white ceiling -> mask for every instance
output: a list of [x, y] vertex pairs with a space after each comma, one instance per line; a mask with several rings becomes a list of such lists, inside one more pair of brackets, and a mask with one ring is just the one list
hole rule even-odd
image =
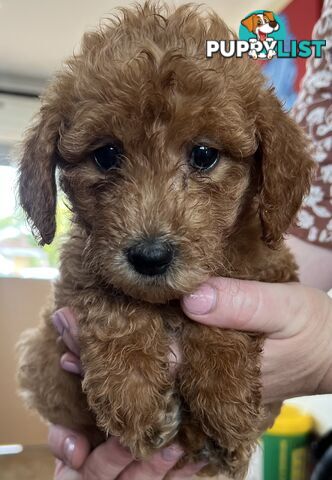
[[[0, 0], [0, 77], [2, 73], [4, 82], [4, 73], [39, 78], [48, 78], [52, 72], [60, 67], [62, 61], [73, 52], [74, 48], [78, 46], [82, 33], [87, 29], [92, 28], [99, 22], [100, 18], [108, 14], [117, 6], [123, 6], [133, 3], [132, 1], [112, 0]], [[241, 19], [253, 10], [264, 8], [277, 11], [291, 0], [206, 0], [206, 4], [215, 9], [233, 28], [237, 29]], [[187, 3], [179, 0], [175, 0], [174, 4]]]

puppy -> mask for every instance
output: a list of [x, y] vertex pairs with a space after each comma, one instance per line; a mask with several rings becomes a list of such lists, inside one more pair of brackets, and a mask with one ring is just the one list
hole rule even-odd
[[[275, 31], [279, 30], [279, 24], [276, 20], [273, 13], [269, 11], [265, 11], [261, 14], [254, 14], [242, 20], [241, 24], [246, 27], [248, 31], [253, 33], [256, 35], [256, 39], [250, 39], [250, 43], [261, 42], [266, 42], [270, 43], [274, 41], [274, 39], [268, 36], [270, 34]], [[253, 48], [249, 51], [249, 55], [255, 59], [259, 58], [257, 57], [270, 59], [277, 54], [273, 49], [269, 49], [267, 55], [262, 52], [257, 55], [257, 51]]]
[[[260, 362], [263, 338], [259, 335], [212, 328], [190, 321], [182, 312], [178, 300], [213, 275], [273, 282], [297, 281], [296, 265], [282, 238], [296, 213], [309, 186], [312, 163], [302, 131], [290, 119], [254, 64], [247, 58], [205, 58], [205, 43], [209, 39], [234, 37], [216, 13], [200, 14], [198, 7], [188, 5], [169, 12], [168, 7], [144, 3], [108, 20], [99, 30], [84, 34], [80, 53], [70, 59], [44, 95], [40, 112], [26, 139], [20, 164], [19, 195], [34, 233], [41, 244], [51, 244], [56, 228], [55, 222], [57, 179], [72, 209], [72, 228], [62, 250], [59, 279], [55, 283], [53, 300], [45, 312], [39, 328], [25, 333], [19, 344], [20, 359], [18, 376], [21, 392], [28, 406], [37, 410], [45, 420], [84, 432], [94, 446], [114, 434], [140, 459], [175, 440], [182, 445], [186, 453], [178, 466], [190, 461], [207, 460], [202, 476], [222, 472], [233, 478], [243, 479], [256, 439], [265, 427], [271, 406], [263, 407], [261, 399]], [[71, 307], [79, 320], [81, 356], [84, 373], [83, 380], [60, 369], [59, 360], [64, 349], [51, 322], [52, 313], [63, 306]], [[182, 355], [176, 372], [170, 372], [170, 359], [175, 344]]]

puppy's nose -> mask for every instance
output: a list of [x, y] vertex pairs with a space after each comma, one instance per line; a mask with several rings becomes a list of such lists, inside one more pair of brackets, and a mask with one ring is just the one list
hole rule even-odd
[[275, 21], [269, 21], [269, 25], [273, 28], [275, 28], [277, 26], [277, 22]]
[[128, 260], [137, 272], [141, 274], [151, 276], [160, 275], [166, 272], [172, 261], [174, 253], [172, 246], [167, 242], [161, 239], [149, 238], [141, 241], [128, 248], [126, 252]]

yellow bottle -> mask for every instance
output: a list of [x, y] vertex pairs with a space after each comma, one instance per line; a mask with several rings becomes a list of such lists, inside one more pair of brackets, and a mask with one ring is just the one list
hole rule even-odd
[[312, 416], [304, 413], [298, 408], [292, 405], [284, 404], [280, 414], [276, 419], [272, 428], [268, 430], [263, 436], [264, 466], [264, 480], [309, 480], [310, 476], [309, 471], [309, 450], [311, 435], [313, 431], [314, 423]]

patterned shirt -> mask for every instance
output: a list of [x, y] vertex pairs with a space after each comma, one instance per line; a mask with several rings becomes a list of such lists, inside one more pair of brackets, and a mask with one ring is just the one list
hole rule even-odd
[[304, 128], [313, 146], [313, 157], [317, 164], [318, 169], [309, 194], [305, 199], [302, 207], [298, 215], [298, 227], [293, 227], [289, 232], [307, 241], [328, 248], [332, 248], [332, 0], [325, 0], [321, 16], [315, 26], [313, 33], [313, 39], [326, 39], [326, 47], [322, 49], [322, 58], [309, 57], [307, 64], [307, 70], [303, 79], [300, 92], [291, 113], [296, 122]]

